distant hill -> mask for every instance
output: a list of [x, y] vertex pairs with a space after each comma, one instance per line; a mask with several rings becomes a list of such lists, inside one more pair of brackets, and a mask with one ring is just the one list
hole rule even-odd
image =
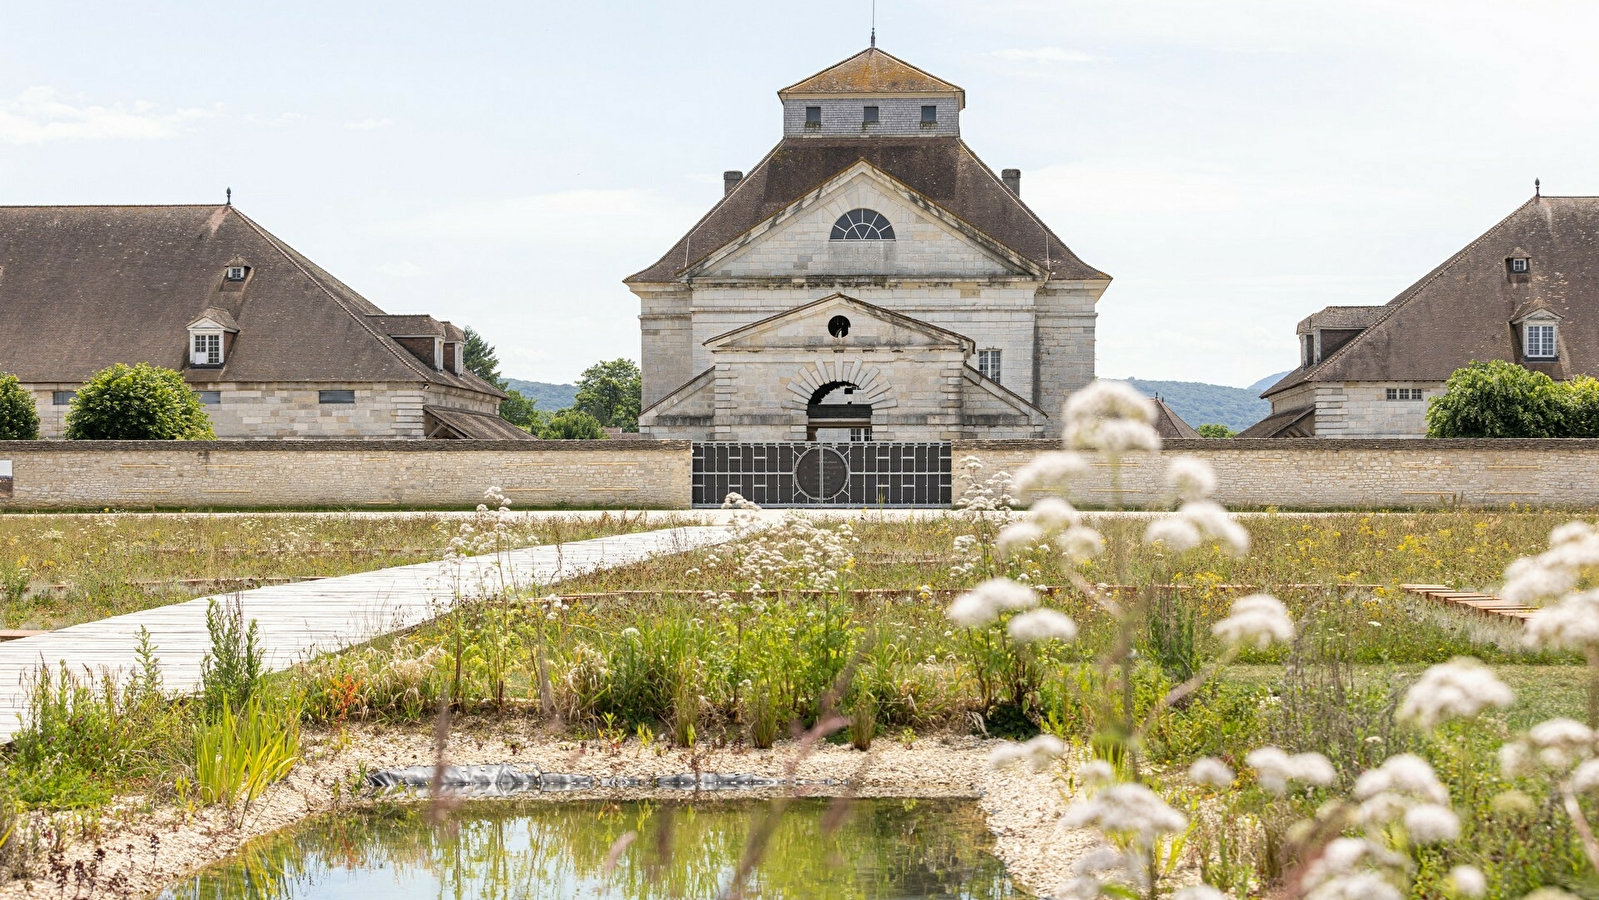
[[578, 387], [573, 384], [558, 384], [507, 378], [508, 386], [536, 402], [536, 408], [544, 412], [551, 412], [569, 407], [573, 404]]
[[1242, 388], [1193, 382], [1171, 381], [1149, 381], [1138, 379], [1124, 379], [1127, 383], [1148, 396], [1158, 396], [1190, 425], [1196, 428], [1203, 424], [1218, 423], [1238, 431], [1264, 418], [1270, 411], [1270, 403], [1258, 397], [1259, 388]]
[[1249, 386], [1248, 390], [1255, 392], [1257, 394], [1263, 391], [1280, 380], [1292, 370], [1285, 371], [1269, 376]]

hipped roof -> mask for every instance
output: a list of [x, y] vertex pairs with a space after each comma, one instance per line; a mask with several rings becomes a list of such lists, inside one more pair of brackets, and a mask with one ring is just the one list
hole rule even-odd
[[[229, 205], [176, 205], [168, 206], [0, 206], [0, 348], [0, 370], [32, 383], [74, 383], [113, 363], [150, 363], [183, 370], [188, 365], [186, 326], [210, 307], [227, 313], [239, 329], [222, 370], [207, 370], [205, 380], [240, 382], [429, 382], [497, 396], [503, 394], [472, 374], [457, 375], [427, 366], [382, 332], [370, 317], [385, 315], [381, 309]], [[250, 271], [247, 282], [224, 282], [224, 269], [235, 259], [249, 259]]]
[[964, 90], [873, 46], [778, 92], [780, 98], [826, 94], [955, 94], [964, 107]]
[[903, 138], [785, 138], [654, 265], [625, 279], [629, 283], [662, 283], [674, 281], [697, 262], [783, 210], [858, 161], [866, 161], [1001, 244], [1049, 272], [1054, 279], [1109, 280], [1109, 276], [1083, 263], [958, 137], [911, 137]]
[[[1453, 371], [1474, 360], [1516, 360], [1518, 343], [1512, 324], [1518, 310], [1539, 306], [1561, 316], [1559, 377], [1599, 373], [1599, 197], [1542, 197], [1534, 197], [1385, 305], [1365, 330], [1314, 366], [1294, 370], [1261, 395], [1270, 396], [1306, 382], [1445, 381]], [[1510, 274], [1507, 260], [1519, 254], [1531, 258], [1528, 274]]]

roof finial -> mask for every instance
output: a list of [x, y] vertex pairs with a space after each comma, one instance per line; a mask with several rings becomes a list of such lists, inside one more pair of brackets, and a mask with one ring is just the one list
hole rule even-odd
[[875, 26], [875, 16], [876, 0], [872, 0], [871, 9], [872, 13], [871, 18], [871, 25], [870, 48], [876, 48]]
[[231, 207], [231, 193], [232, 195], [231, 187], [226, 188], [226, 205]]
[[1541, 198], [1541, 184], [1539, 179], [1535, 177], [1535, 198]]

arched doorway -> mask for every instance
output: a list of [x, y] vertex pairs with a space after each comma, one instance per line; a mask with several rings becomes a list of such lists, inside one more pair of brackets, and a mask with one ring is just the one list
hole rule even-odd
[[822, 385], [812, 393], [807, 409], [807, 440], [829, 442], [870, 441], [872, 437], [872, 408], [870, 403], [855, 402], [861, 388], [855, 382], [833, 381]]

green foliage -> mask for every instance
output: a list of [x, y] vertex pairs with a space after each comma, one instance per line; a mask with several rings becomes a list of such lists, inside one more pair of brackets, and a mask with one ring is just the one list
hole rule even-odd
[[1599, 437], [1599, 380], [1583, 374], [1559, 384], [1559, 398], [1561, 402], [1563, 427], [1561, 436], [1577, 438], [1590, 438]]
[[32, 395], [21, 387], [17, 376], [0, 373], [0, 440], [35, 440], [39, 438], [39, 421], [35, 401]]
[[544, 425], [537, 436], [545, 439], [560, 440], [596, 440], [606, 438], [604, 427], [595, 417], [586, 412], [576, 409], [567, 409], [554, 413]]
[[264, 651], [260, 648], [257, 623], [252, 618], [246, 626], [239, 600], [237, 595], [223, 605], [212, 599], [208, 605], [206, 619], [212, 648], [202, 663], [202, 695], [207, 715], [214, 717], [225, 709], [242, 710], [260, 690], [265, 676]]
[[[242, 801], [245, 810], [273, 783], [283, 778], [298, 761], [300, 741], [300, 705], [293, 700], [267, 699], [258, 691], [235, 712], [230, 706], [224, 705], [197, 724], [194, 733], [194, 774], [193, 789], [203, 803], [230, 806]], [[185, 792], [189, 785], [180, 783], [180, 792]]]
[[1554, 382], [1547, 376], [1501, 360], [1486, 362], [1474, 361], [1453, 373], [1446, 383], [1444, 395], [1431, 399], [1426, 414], [1429, 438], [1540, 438], [1560, 436], [1563, 432], [1561, 395]]
[[536, 407], [536, 402], [514, 389], [506, 388], [506, 392], [509, 396], [499, 404], [499, 416], [512, 424], [535, 433], [541, 430], [544, 418]]
[[637, 421], [641, 410], [641, 373], [637, 364], [630, 360], [620, 358], [594, 364], [586, 369], [579, 378], [574, 408], [587, 413], [605, 427], [621, 428], [625, 431], [635, 432], [639, 429]]
[[202, 403], [177, 371], [142, 363], [131, 367], [118, 363], [95, 374], [77, 391], [66, 417], [66, 438], [88, 440], [210, 440], [216, 437]]
[[1210, 439], [1222, 439], [1234, 437], [1238, 433], [1224, 424], [1210, 423], [1199, 425], [1196, 430], [1200, 437]]
[[499, 363], [494, 347], [471, 327], [463, 329], [466, 339], [463, 350], [463, 363], [466, 368], [490, 384], [498, 388], [503, 388], [504, 383], [499, 372]]

